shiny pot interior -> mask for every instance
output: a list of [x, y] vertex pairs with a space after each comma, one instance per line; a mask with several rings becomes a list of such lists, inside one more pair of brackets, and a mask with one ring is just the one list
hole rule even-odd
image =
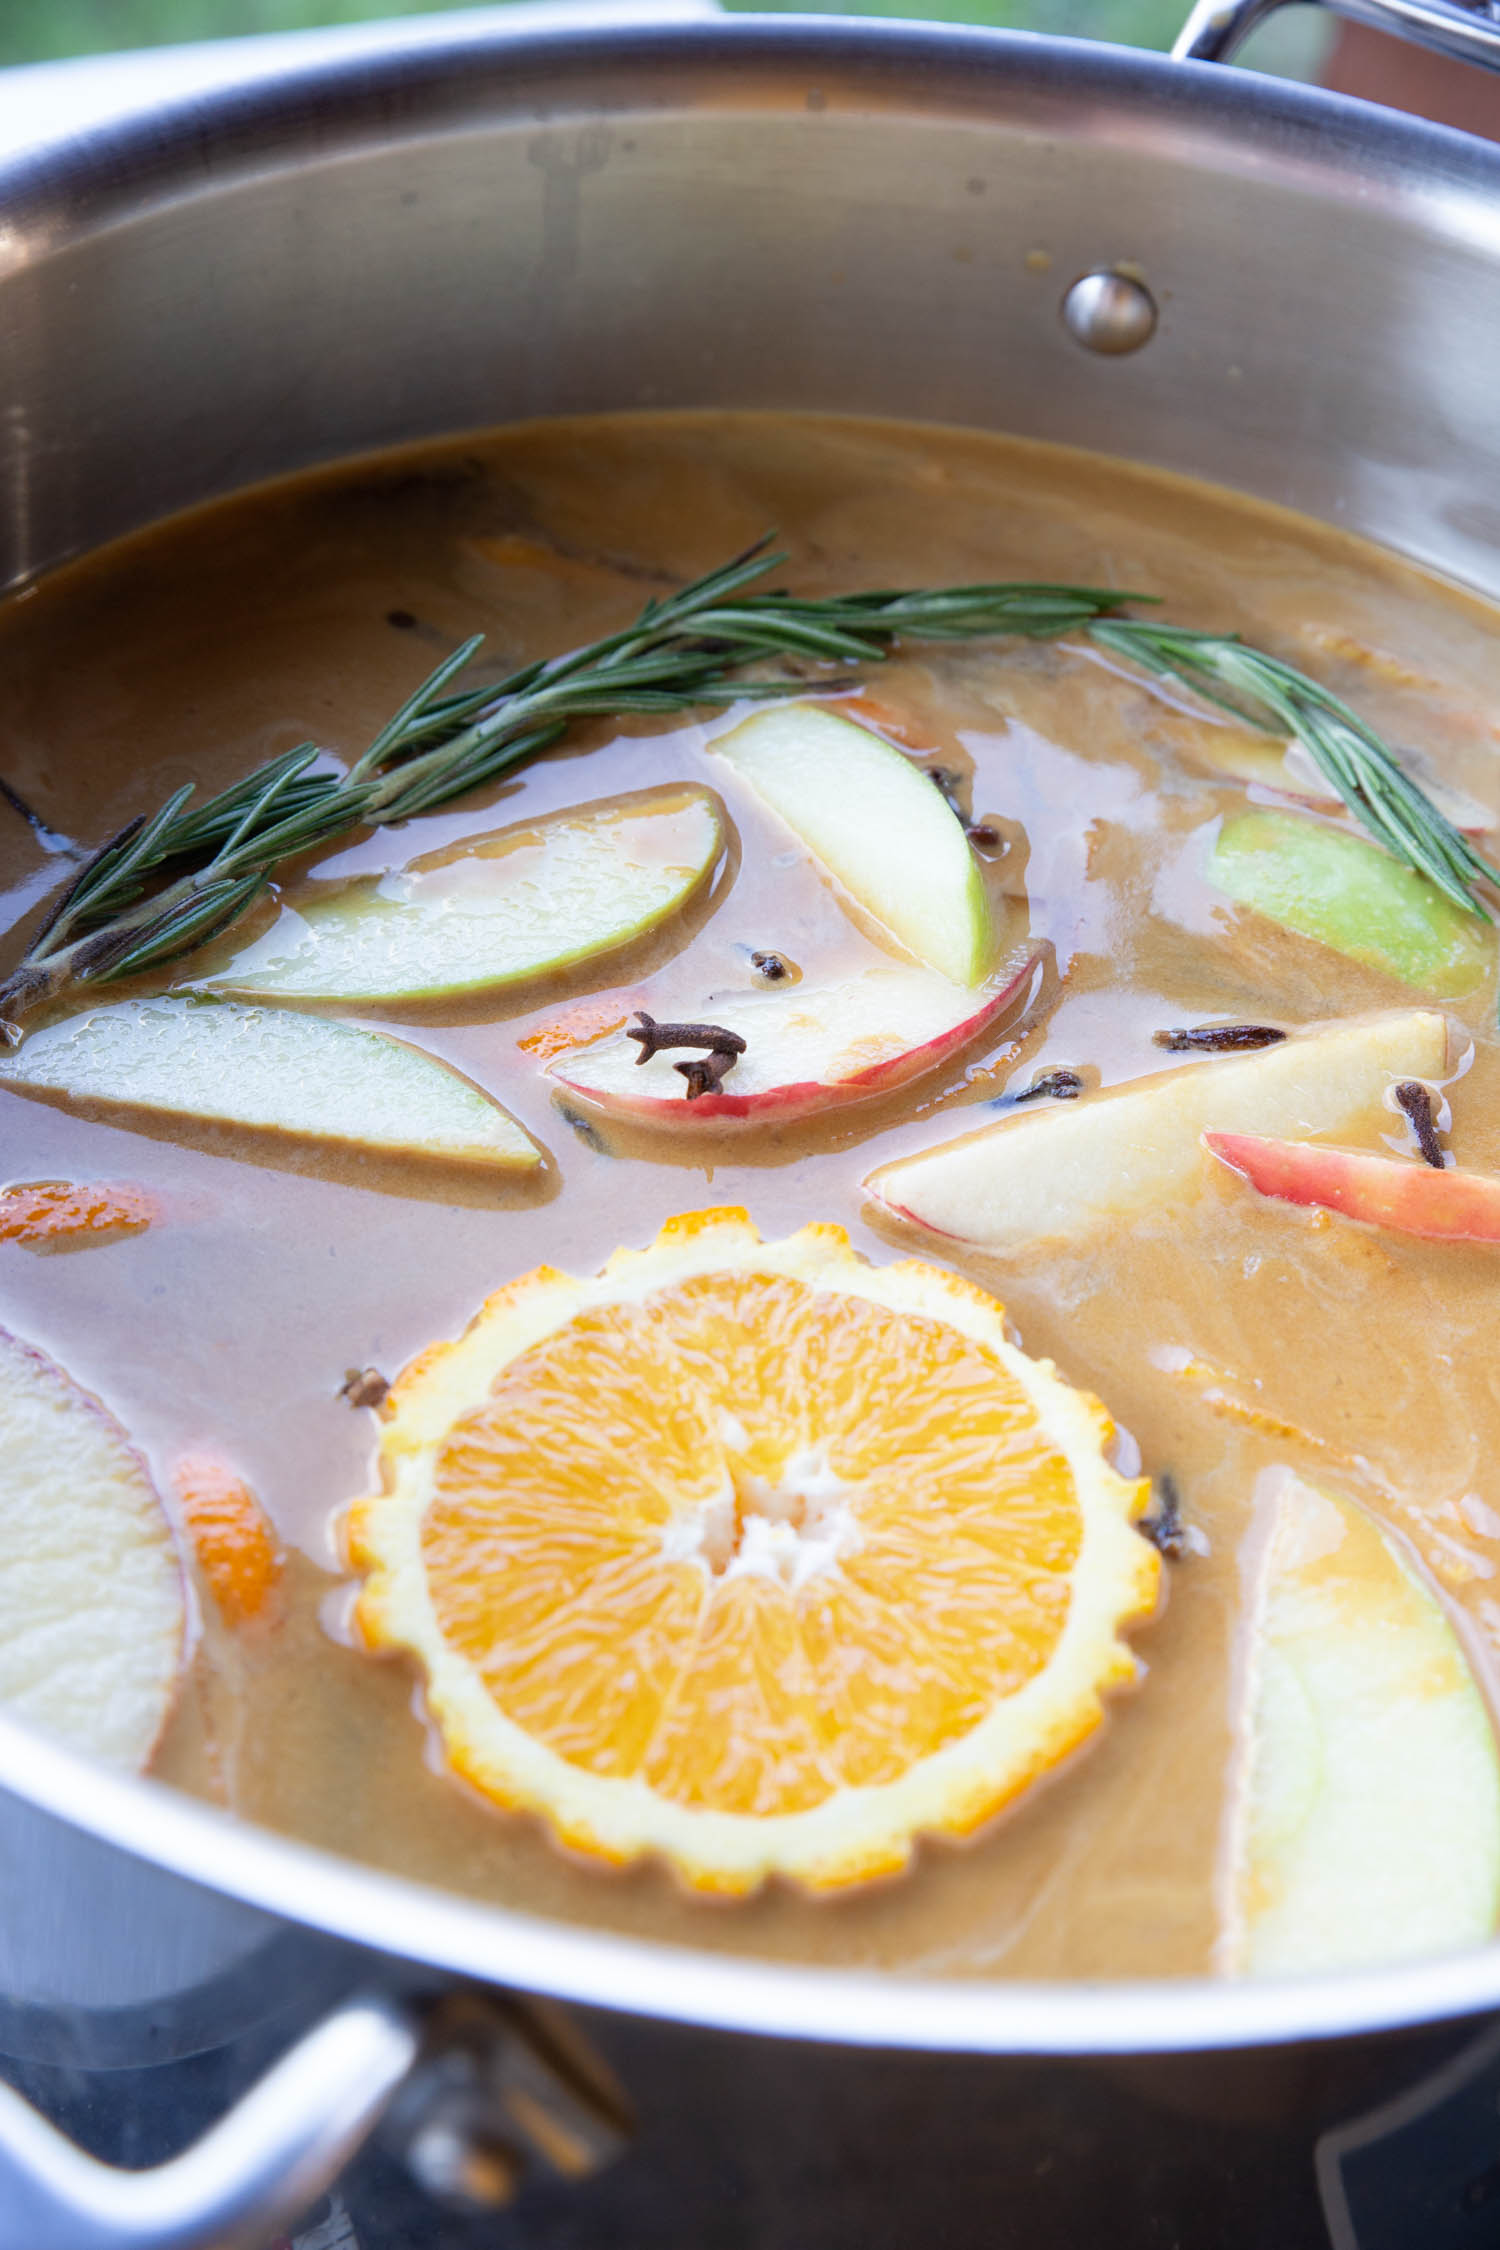
[[[523, 416], [636, 406], [747, 405], [878, 413], [997, 428], [1096, 448], [1216, 480], [1361, 531], [1492, 594], [1500, 594], [1500, 405], [1500, 150], [1300, 89], [1095, 46], [930, 27], [743, 19], [492, 35], [403, 53], [401, 44], [42, 151], [0, 173], [0, 582], [16, 587], [68, 556], [205, 497], [340, 455]], [[966, 1986], [770, 1969], [581, 1934], [396, 1882], [232, 1824], [153, 1785], [104, 1778], [0, 1723], [0, 1783], [40, 1809], [207, 1889], [390, 1952], [557, 1995], [679, 2020], [850, 2042], [978, 2051], [1120, 2052], [1301, 2038], [1459, 2014], [1500, 2000], [1500, 1952], [1291, 1988]], [[1104, 355], [1081, 346], [1059, 315], [1078, 277], [1113, 270], [1145, 286], [1160, 317], [1140, 350]], [[67, 1834], [47, 1824], [49, 1866], [66, 1858]]]

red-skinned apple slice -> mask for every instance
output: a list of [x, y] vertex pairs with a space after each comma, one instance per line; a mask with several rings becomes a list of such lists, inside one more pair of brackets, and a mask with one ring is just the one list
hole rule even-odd
[[1163, 1208], [1202, 1178], [1201, 1134], [1251, 1124], [1264, 1132], [1354, 1132], [1396, 1078], [1437, 1078], [1446, 1067], [1447, 1031], [1442, 1014], [1412, 1010], [1305, 1033], [1254, 1053], [1214, 1058], [1041, 1112], [1018, 1116], [881, 1168], [865, 1182], [866, 1193], [891, 1217], [994, 1253], [1053, 1236], [1071, 1236], [1097, 1221]]
[[1422, 1162], [1347, 1151], [1318, 1144], [1271, 1139], [1249, 1134], [1210, 1132], [1203, 1136], [1205, 1147], [1265, 1197], [1327, 1209], [1395, 1231], [1428, 1239], [1500, 1243], [1500, 1178], [1454, 1170], [1439, 1170]]
[[938, 1067], [1017, 1008], [1031, 987], [1037, 962], [1028, 958], [1018, 972], [985, 994], [963, 989], [931, 970], [893, 965], [865, 968], [820, 984], [694, 999], [691, 1005], [653, 1005], [658, 1019], [718, 1022], [746, 1039], [746, 1048], [720, 1091], [688, 1101], [683, 1078], [674, 1067], [685, 1051], [663, 1051], [641, 1065], [639, 1045], [622, 1033], [570, 1051], [554, 1060], [548, 1073], [567, 1096], [619, 1117], [674, 1128], [785, 1122], [813, 1111], [882, 1094]]

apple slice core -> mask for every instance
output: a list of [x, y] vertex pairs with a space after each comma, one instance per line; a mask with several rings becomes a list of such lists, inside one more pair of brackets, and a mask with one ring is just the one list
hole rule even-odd
[[961, 986], [978, 986], [991, 968], [995, 940], [979, 863], [955, 814], [921, 768], [882, 738], [825, 706], [791, 701], [767, 707], [712, 743], [712, 754], [723, 759], [794, 832], [862, 908], [920, 960]]
[[142, 1462], [111, 1415], [44, 1354], [0, 1329], [0, 1452], [6, 1465], [0, 1484], [0, 1703], [26, 1722], [118, 1769], [137, 1770], [146, 1765], [172, 1707], [183, 1662], [187, 1612], [182, 1574], [168, 1520]]
[[657, 927], [699, 892], [722, 856], [725, 828], [717, 799], [706, 789], [673, 785], [471, 839], [386, 876], [315, 885], [228, 968], [208, 981], [213, 991], [272, 998], [361, 1003], [436, 1000], [509, 987], [613, 951]]
[[[730, 1124], [781, 1123], [815, 1110], [880, 1094], [937, 1067], [1016, 1007], [1029, 989], [1036, 965], [1029, 959], [1019, 973], [985, 996], [960, 988], [929, 970], [892, 965], [865, 968], [820, 984], [711, 996], [681, 1010], [685, 1019], [719, 1023], [746, 1039], [746, 1049], [724, 1081], [723, 1090], [688, 1101], [684, 1079], [674, 1067], [687, 1050], [662, 1051], [641, 1065], [639, 1045], [622, 1033], [567, 1051], [550, 1064], [549, 1075], [562, 1090], [606, 1112], [678, 1130]], [[667, 1021], [666, 1006], [658, 1003], [654, 1012]]]
[[1485, 1702], [1451, 1622], [1391, 1537], [1356, 1504], [1315, 1489], [1285, 1471], [1269, 1472], [1270, 1534], [1261, 1553], [1254, 1632], [1246, 1685], [1246, 1753], [1228, 1825], [1223, 1965], [1233, 1974], [1263, 1977], [1309, 1974], [1430, 1954], [1482, 1942], [1492, 1933], [1500, 1903], [1500, 1758]]
[[1056, 1108], [1016, 1117], [876, 1171], [865, 1183], [867, 1193], [892, 1216], [986, 1250], [1006, 1250], [1032, 1240], [1075, 1233], [1096, 1220], [1166, 1206], [1202, 1179], [1202, 1133], [1248, 1127], [1270, 1134], [1345, 1130], [1379, 1102], [1392, 1078], [1439, 1078], [1446, 1067], [1447, 1026], [1441, 1014], [1415, 1011], [1340, 1024], [1256, 1052], [1208, 1059]]
[[294, 1011], [174, 997], [129, 1001], [44, 1026], [0, 1062], [0, 1087], [171, 1118], [222, 1123], [390, 1158], [425, 1159], [514, 1170], [534, 1168], [542, 1152], [512, 1117], [457, 1072], [419, 1050], [379, 1033]]

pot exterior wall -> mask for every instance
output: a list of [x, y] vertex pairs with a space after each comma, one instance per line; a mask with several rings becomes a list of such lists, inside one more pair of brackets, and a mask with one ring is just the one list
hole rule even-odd
[[[731, 21], [483, 43], [302, 75], [290, 85], [176, 110], [0, 178], [0, 323], [8, 340], [0, 425], [0, 583], [12, 582], [165, 512], [313, 461], [515, 417], [640, 406], [755, 404], [931, 418], [1087, 445], [1216, 479], [1362, 530], [1491, 591], [1500, 591], [1500, 156], [1459, 135], [1239, 74], [1089, 46], [895, 25]], [[1138, 353], [1101, 358], [1075, 343], [1058, 318], [1062, 293], [1079, 274], [1120, 265], [1144, 276], [1161, 312], [1155, 337]]]
[[[643, 406], [766, 405], [953, 421], [1085, 445], [1224, 482], [1363, 531], [1496, 595], [1500, 581], [1500, 157], [1454, 136], [1299, 92], [1095, 48], [900, 26], [746, 22], [526, 39], [385, 59], [174, 112], [14, 166], [0, 183], [0, 584], [20, 585], [60, 560], [195, 501], [340, 455], [522, 416]], [[1101, 2064], [806, 2045], [601, 2016], [593, 2027], [643, 2113], [639, 2148], [596, 2184], [532, 2200], [513, 2240], [574, 2250], [823, 2250], [1109, 2243], [1112, 2250], [1319, 2244], [1447, 2250], [1493, 2186], [1494, 2054], [1482, 2027]], [[143, 1812], [137, 1859], [12, 1800], [0, 1800], [0, 2048], [34, 2096], [69, 2117], [79, 2071], [114, 2070], [120, 2117], [139, 2116], [148, 2085], [214, 2049], [226, 2094], [289, 2022], [370, 1963], [145, 1863], [169, 1855]], [[1160, 311], [1154, 338], [1136, 353], [1099, 358], [1067, 334], [1059, 304], [1077, 275], [1123, 265], [1143, 277]], [[1370, 2129], [1372, 2149], [1439, 2117], [1443, 2132], [1401, 2175], [1424, 2203], [1404, 2210], [1349, 2121], [1401, 2096], [1410, 2111]], [[378, 2153], [353, 2184], [370, 2202], [368, 2250], [413, 2191]], [[490, 2219], [442, 2239], [506, 2244]], [[95, 2143], [109, 2143], [108, 2101], [89, 2095]], [[1363, 2162], [1360, 2210], [1338, 2197]]]

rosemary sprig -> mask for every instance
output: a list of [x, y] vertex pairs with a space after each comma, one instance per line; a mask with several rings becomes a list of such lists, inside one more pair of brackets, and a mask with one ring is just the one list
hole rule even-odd
[[1379, 735], [1337, 696], [1286, 664], [1243, 643], [1237, 636], [1220, 636], [1150, 621], [1105, 618], [1087, 625], [1090, 639], [1190, 688], [1258, 728], [1300, 741], [1350, 812], [1396, 857], [1430, 879], [1456, 906], [1492, 919], [1475, 889], [1479, 884], [1500, 885], [1500, 876], [1401, 767]]
[[795, 691], [800, 680], [736, 678], [745, 665], [794, 657], [851, 667], [882, 661], [896, 643], [1012, 636], [1053, 639], [1074, 631], [1192, 688], [1252, 724], [1302, 741], [1347, 807], [1393, 854], [1432, 880], [1456, 904], [1485, 915], [1476, 887], [1500, 878], [1404, 772], [1380, 737], [1345, 704], [1304, 675], [1234, 638], [1123, 617], [1120, 609], [1152, 598], [1105, 589], [1024, 582], [878, 591], [819, 599], [747, 588], [785, 559], [765, 540], [669, 597], [649, 601], [633, 625], [572, 652], [527, 666], [496, 685], [453, 689], [483, 639], [467, 640], [426, 679], [346, 772], [328, 771], [312, 743], [286, 753], [192, 810], [188, 788], [125, 827], [85, 864], [0, 991], [0, 1039], [17, 1044], [27, 1017], [72, 989], [160, 965], [224, 933], [267, 888], [275, 870], [357, 827], [403, 821], [494, 779], [554, 744], [572, 720], [590, 715], [669, 714], [700, 704]]
[[650, 600], [633, 625], [575, 651], [525, 667], [497, 685], [449, 692], [483, 642], [477, 635], [437, 666], [346, 773], [317, 770], [319, 749], [305, 743], [191, 810], [189, 788], [178, 791], [154, 816], [134, 820], [85, 864], [0, 992], [0, 1038], [15, 1045], [26, 1018], [75, 987], [125, 976], [177, 957], [226, 931], [266, 889], [276, 869], [359, 826], [399, 822], [492, 780], [553, 744], [573, 719], [597, 714], [671, 714], [703, 703], [785, 693], [798, 682], [730, 680], [746, 664], [794, 656], [846, 666], [879, 662], [900, 639], [948, 640], [1000, 634], [1051, 638], [1117, 609], [1125, 597], [1112, 590], [1025, 584], [990, 584], [932, 590], [887, 590], [816, 600], [745, 589], [784, 559], [766, 540], [668, 598]]

